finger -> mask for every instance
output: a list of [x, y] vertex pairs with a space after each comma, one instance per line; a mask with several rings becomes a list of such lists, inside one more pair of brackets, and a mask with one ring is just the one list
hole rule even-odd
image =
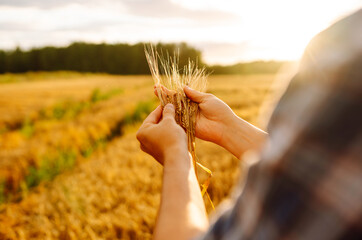
[[175, 92], [177, 91], [171, 90], [169, 89], [162, 85], [161, 84], [161, 88], [164, 93], [169, 96], [171, 96], [177, 93]]
[[170, 103], [166, 105], [163, 110], [163, 119], [173, 119], [174, 121], [175, 117], [175, 108], [173, 104]]
[[156, 85], [154, 85], [154, 93], [160, 100], [163, 106], [170, 100], [168, 100], [170, 97], [173, 98], [175, 94], [176, 96], [176, 91], [174, 90], [170, 90], [162, 85], [158, 84]]
[[155, 93], [156, 97], [159, 97], [159, 92], [161, 95], [161, 89], [160, 85], [154, 85], [154, 95]]
[[160, 101], [162, 106], [163, 106], [167, 103], [167, 99], [166, 94], [162, 91], [161, 87], [157, 86], [155, 86], [154, 89], [154, 93], [156, 96]]
[[208, 94], [197, 91], [187, 86], [185, 86], [184, 89], [184, 91], [187, 97], [191, 99], [193, 101], [197, 103], [202, 103], [208, 95]]
[[162, 108], [160, 104], [154, 111], [150, 113], [146, 119], [144, 120], [143, 124], [147, 123], [156, 124], [160, 121], [162, 114]]
[[170, 90], [164, 86], [160, 84], [155, 84], [153, 87], [153, 92], [155, 93], [156, 97], [159, 97], [159, 95], [167, 95], [171, 94], [171, 90]]

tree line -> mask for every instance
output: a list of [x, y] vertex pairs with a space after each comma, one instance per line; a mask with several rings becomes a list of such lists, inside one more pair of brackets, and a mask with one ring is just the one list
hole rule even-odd
[[[8, 72], [15, 73], [19, 73], [31, 71], [55, 71], [64, 70], [84, 72], [100, 72], [104, 73], [129, 75], [134, 74], [148, 74], [150, 73], [144, 52], [144, 43], [130, 44], [123, 43], [115, 44], [96, 44], [80, 42], [75, 42], [66, 47], [51, 47], [34, 48], [25, 52], [19, 47], [11, 51], [6, 51], [0, 50], [0, 73], [4, 73]], [[242, 63], [229, 66], [206, 66], [202, 60], [202, 56], [201, 52], [185, 43], [174, 43], [166, 44], [160, 43], [155, 46], [160, 52], [172, 54], [175, 52], [179, 52], [179, 62], [180, 66], [186, 65], [189, 59], [197, 61], [199, 66], [205, 66], [210, 71], [216, 74], [231, 74], [254, 73], [275, 73], [280, 67], [283, 62], [262, 62]]]

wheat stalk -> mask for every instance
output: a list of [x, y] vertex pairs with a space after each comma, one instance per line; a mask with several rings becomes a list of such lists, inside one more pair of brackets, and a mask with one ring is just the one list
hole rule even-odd
[[195, 149], [195, 133], [196, 117], [198, 113], [198, 104], [190, 100], [185, 94], [183, 89], [186, 85], [193, 89], [204, 92], [206, 89], [208, 75], [205, 68], [198, 68], [196, 63], [189, 60], [188, 65], [184, 67], [182, 73], [181, 72], [178, 65], [179, 59], [179, 54], [174, 53], [173, 57], [166, 54], [166, 57], [157, 53], [156, 49], [151, 45], [145, 46], [145, 53], [150, 70], [156, 86], [157, 94], [162, 106], [171, 103], [175, 106], [175, 121], [186, 131], [188, 142], [188, 149], [191, 154], [194, 168], [198, 180], [197, 167], [198, 166], [209, 174], [208, 179], [201, 185], [202, 195], [206, 194], [213, 208], [214, 207], [207, 191], [212, 174], [210, 170], [200, 164], [197, 159]]

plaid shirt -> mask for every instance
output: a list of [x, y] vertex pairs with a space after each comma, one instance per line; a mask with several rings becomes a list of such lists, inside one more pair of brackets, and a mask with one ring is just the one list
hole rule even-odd
[[266, 239], [362, 239], [362, 9], [354, 14], [338, 22], [315, 37], [308, 46], [300, 64], [300, 68], [276, 108], [271, 118], [268, 129], [270, 138], [257, 163], [250, 167], [246, 182], [237, 198], [226, 206], [212, 224], [207, 233], [199, 239], [205, 240]]

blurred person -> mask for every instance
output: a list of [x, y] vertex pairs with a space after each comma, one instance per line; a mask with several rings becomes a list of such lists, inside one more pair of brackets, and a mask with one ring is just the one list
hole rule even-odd
[[362, 239], [362, 66], [362, 9], [354, 14], [339, 21], [316, 36], [309, 44], [302, 58], [298, 72], [293, 78], [273, 113], [268, 126], [268, 134], [236, 116], [226, 104], [211, 94], [202, 93], [185, 87], [184, 92], [192, 100], [199, 103], [199, 113], [196, 124], [196, 136], [201, 139], [215, 143], [223, 147], [241, 160], [246, 151], [252, 150], [259, 153], [258, 161], [251, 165], [244, 185], [238, 186], [237, 197], [221, 208], [210, 225], [187, 146], [187, 138], [185, 132], [175, 121], [175, 109], [171, 104], [155, 109], [145, 120], [137, 134], [142, 150], [151, 155], [164, 166], [161, 202], [154, 232], [154, 239], [226, 239], [230, 240], [241, 239]]

